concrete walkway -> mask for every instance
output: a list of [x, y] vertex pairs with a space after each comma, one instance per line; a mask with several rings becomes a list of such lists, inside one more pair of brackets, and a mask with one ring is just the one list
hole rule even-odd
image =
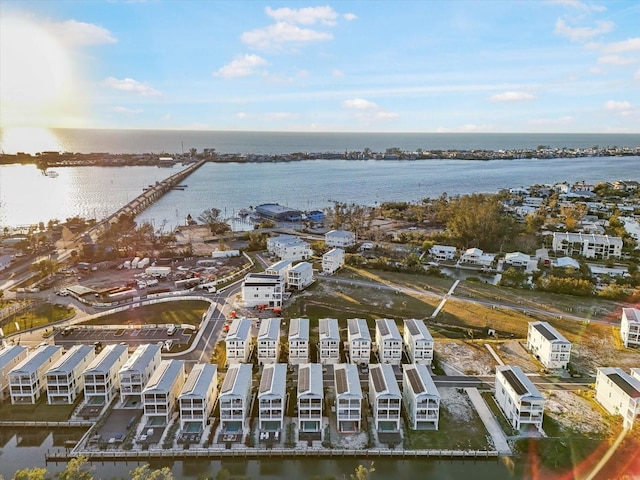
[[512, 455], [512, 451], [502, 430], [496, 419], [477, 389], [478, 388], [464, 388], [483, 422], [493, 441], [495, 449], [502, 455]]
[[438, 306], [431, 316], [431, 318], [435, 318], [443, 307], [448, 299], [449, 299], [460, 282], [460, 280], [456, 280], [448, 292], [443, 298]]
[[496, 361], [499, 365], [504, 366], [505, 364], [489, 344], [484, 344], [484, 345], [492, 356]]

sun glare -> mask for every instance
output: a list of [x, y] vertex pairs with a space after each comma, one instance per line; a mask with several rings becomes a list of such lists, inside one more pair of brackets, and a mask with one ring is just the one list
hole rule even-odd
[[70, 59], [62, 45], [45, 29], [31, 22], [21, 19], [6, 18], [0, 20], [0, 123], [3, 127], [16, 126], [60, 126], [75, 109], [73, 78]]
[[63, 149], [55, 134], [46, 128], [32, 127], [11, 127], [0, 130], [0, 148], [3, 153], [12, 154], [20, 153], [34, 154], [49, 151], [62, 151]]

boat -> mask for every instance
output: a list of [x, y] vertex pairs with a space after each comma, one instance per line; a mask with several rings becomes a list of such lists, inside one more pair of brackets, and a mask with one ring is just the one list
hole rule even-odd
[[242, 208], [238, 213], [238, 216], [242, 218], [249, 216], [250, 212], [246, 209]]

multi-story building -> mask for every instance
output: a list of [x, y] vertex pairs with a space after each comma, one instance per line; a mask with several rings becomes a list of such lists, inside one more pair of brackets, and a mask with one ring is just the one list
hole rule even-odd
[[299, 366], [298, 371], [297, 394], [298, 418], [298, 429], [300, 433], [317, 433], [322, 434], [323, 400], [324, 398], [323, 386], [322, 365], [315, 363], [307, 363]]
[[309, 244], [305, 241], [293, 235], [281, 235], [277, 237], [267, 238], [267, 248], [268, 252], [283, 260], [301, 261], [309, 259], [313, 253]]
[[429, 250], [430, 255], [434, 257], [435, 259], [440, 261], [447, 260], [454, 260], [457, 250], [455, 246], [435, 245]]
[[596, 379], [596, 399], [611, 415], [621, 415], [623, 418], [623, 424], [626, 429], [632, 429], [634, 422], [640, 418], [640, 379], [634, 375], [630, 375], [619, 368], [607, 367], [598, 369]]
[[128, 358], [128, 346], [120, 344], [112, 344], [106, 346], [94, 359], [89, 366], [83, 373], [84, 383], [84, 403], [92, 405], [106, 405], [110, 403], [119, 389], [119, 378], [118, 373]]
[[197, 425], [200, 432], [204, 431], [209, 417], [214, 407], [217, 394], [217, 387], [218, 383], [217, 372], [217, 365], [206, 363], [207, 364], [199, 363], [194, 365], [186, 381], [183, 386], [178, 398], [180, 414], [180, 429], [184, 432], [193, 432], [192, 425]]
[[620, 258], [622, 254], [623, 241], [621, 237], [611, 237], [606, 235], [560, 232], [553, 232], [552, 251], [572, 257], [578, 255], [588, 258], [608, 259], [609, 258]]
[[396, 365], [400, 365], [402, 358], [402, 350], [403, 342], [396, 324], [393, 319], [377, 319], [375, 337], [378, 355], [381, 363], [388, 363]]
[[11, 369], [8, 373], [8, 377], [9, 391], [12, 404], [27, 403], [35, 404], [46, 388], [45, 373], [62, 355], [62, 347], [53, 345], [44, 345], [39, 347]]
[[134, 352], [127, 360], [119, 371], [120, 395], [120, 399], [123, 405], [140, 405], [142, 401], [141, 395], [144, 388], [151, 377], [160, 364], [161, 358], [161, 346], [156, 344], [144, 344], [138, 346]]
[[548, 369], [567, 368], [570, 358], [571, 348], [572, 344], [550, 324], [546, 322], [537, 321], [528, 323], [527, 349]]
[[632, 308], [623, 308], [622, 311], [620, 331], [623, 343], [625, 347], [640, 347], [640, 309]]
[[334, 248], [322, 255], [322, 270], [324, 274], [333, 274], [340, 268], [344, 265], [345, 261], [345, 253], [343, 249], [339, 248]]
[[325, 246], [330, 247], [346, 248], [355, 245], [356, 241], [355, 233], [349, 231], [339, 230], [331, 230], [325, 234]]
[[356, 364], [364, 364], [368, 365], [370, 363], [371, 347], [371, 335], [366, 320], [358, 318], [347, 319], [348, 333], [348, 343], [350, 362]]
[[95, 357], [95, 350], [93, 346], [80, 344], [74, 346], [64, 355], [59, 358], [46, 372], [47, 398], [49, 404], [73, 404], [79, 394], [83, 389], [83, 372], [93, 360]]
[[408, 418], [409, 428], [416, 430], [423, 430], [438, 429], [439, 411], [441, 397], [425, 364], [403, 364], [403, 399]]
[[433, 359], [434, 341], [423, 320], [409, 319], [404, 321], [403, 337], [408, 356], [412, 363], [417, 363], [431, 365]]
[[340, 358], [340, 336], [338, 324], [338, 320], [333, 318], [323, 318], [319, 320], [319, 347], [320, 363], [325, 364], [335, 364], [339, 362]]
[[497, 403], [514, 429], [523, 430], [530, 426], [536, 427], [538, 431], [542, 431], [542, 426], [544, 407], [546, 400], [519, 367], [506, 365], [496, 367], [495, 387]]
[[282, 307], [283, 293], [285, 289], [285, 280], [283, 275], [273, 275], [258, 273], [250, 273], [246, 275], [241, 288], [243, 302], [245, 307], [250, 308], [260, 305], [265, 305], [269, 307]]
[[293, 264], [293, 260], [289, 259], [281, 260], [271, 265], [265, 269], [265, 273], [271, 275], [280, 275], [286, 278], [287, 272], [291, 268]]
[[23, 360], [28, 356], [28, 347], [17, 345], [12, 345], [0, 349], [0, 401], [5, 401], [3, 400], [9, 396], [8, 387], [9, 382], [8, 379], [8, 373]]
[[274, 432], [281, 431], [284, 426], [284, 415], [286, 400], [286, 378], [287, 368], [286, 364], [276, 363], [264, 366], [260, 381], [258, 396], [259, 418], [259, 430], [265, 432]]
[[298, 263], [287, 271], [287, 284], [290, 289], [298, 290], [302, 290], [314, 282], [314, 277], [312, 264], [307, 262]]
[[185, 383], [185, 370], [184, 361], [172, 359], [170, 360], [162, 360], [160, 364], [151, 377], [142, 392], [144, 412], [148, 424], [159, 425], [168, 425], [173, 411], [177, 404], [178, 397]]
[[251, 329], [252, 323], [250, 319], [242, 317], [233, 319], [225, 339], [226, 357], [226, 363], [229, 365], [248, 362], [251, 351]]
[[335, 408], [338, 432], [351, 433], [360, 431], [361, 421], [361, 413], [363, 396], [357, 369], [357, 366], [353, 364], [336, 364], [334, 368], [335, 398]]
[[369, 398], [372, 405], [372, 411], [376, 430], [380, 432], [398, 432], [400, 429], [401, 415], [401, 404], [402, 396], [393, 370], [393, 366], [389, 364], [371, 364], [369, 367]]
[[248, 418], [251, 401], [252, 373], [252, 366], [248, 364], [233, 364], [230, 365], [223, 381], [219, 395], [220, 415], [221, 432], [225, 434], [242, 434], [248, 427]]
[[306, 364], [309, 360], [309, 343], [310, 323], [308, 318], [294, 318], [290, 320], [288, 337], [289, 353], [288, 364]]
[[260, 326], [257, 338], [258, 361], [259, 365], [278, 362], [280, 350], [280, 328], [281, 318], [267, 318], [262, 320]]

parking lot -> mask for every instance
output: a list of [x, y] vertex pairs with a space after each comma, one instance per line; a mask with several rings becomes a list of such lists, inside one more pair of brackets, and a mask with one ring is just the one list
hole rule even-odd
[[[94, 344], [99, 341], [102, 346], [113, 344], [125, 343], [134, 348], [141, 344], [158, 343], [162, 342], [165, 346], [162, 351], [167, 352], [184, 349], [190, 342], [195, 335], [195, 330], [189, 329], [177, 328], [173, 335], [169, 334], [167, 328], [152, 328], [118, 329], [94, 327], [88, 328], [79, 326], [69, 328], [56, 333], [54, 340], [55, 344], [67, 349], [76, 344]], [[167, 349], [168, 344], [172, 346]]]

